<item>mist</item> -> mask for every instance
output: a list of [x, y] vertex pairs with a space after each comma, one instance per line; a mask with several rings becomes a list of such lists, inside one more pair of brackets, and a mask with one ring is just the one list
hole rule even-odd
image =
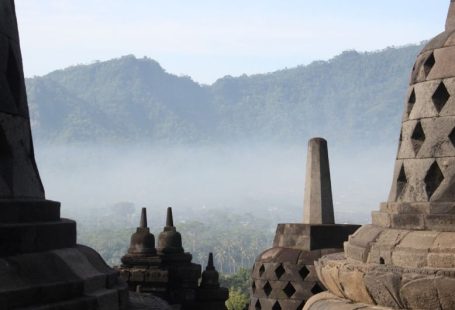
[[[177, 220], [183, 221], [202, 217], [205, 210], [217, 209], [241, 214], [247, 212], [270, 218], [275, 222], [298, 222], [302, 221], [306, 155], [306, 145], [294, 145], [290, 146], [256, 144], [250, 145], [176, 146], [138, 146], [127, 145], [107, 146], [85, 145], [67, 145], [61, 146], [39, 145], [35, 147], [37, 161], [48, 199], [60, 201], [62, 205], [62, 215], [70, 217], [101, 216], [115, 204], [126, 202], [135, 205], [137, 215], [141, 207], [149, 207], [149, 217], [163, 224], [165, 208], [172, 206]], [[379, 202], [386, 201], [391, 182], [395, 151], [394, 147], [384, 146], [367, 149], [349, 146], [338, 146], [332, 149], [329, 142], [329, 153], [335, 214], [338, 223], [368, 223], [370, 212], [378, 208]]]

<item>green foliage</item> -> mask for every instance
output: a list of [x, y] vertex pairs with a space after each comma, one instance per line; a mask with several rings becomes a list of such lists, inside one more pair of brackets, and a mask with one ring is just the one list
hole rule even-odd
[[190, 143], [201, 143], [238, 141], [301, 142], [312, 136], [323, 136], [338, 143], [356, 141], [374, 144], [397, 139], [403, 107], [403, 99], [410, 71], [416, 55], [422, 46], [411, 45], [399, 48], [388, 48], [378, 52], [364, 53], [348, 51], [328, 61], [318, 61], [307, 65], [266, 74], [221, 78], [211, 86], [197, 84], [188, 77], [179, 77], [165, 72], [157, 62], [146, 58], [138, 59], [133, 56], [127, 56], [109, 61], [77, 66], [53, 72], [43, 77], [26, 79], [34, 135], [37, 140], [54, 143], [81, 142], [105, 142]]
[[242, 310], [247, 309], [248, 304], [249, 300], [248, 296], [241, 292], [241, 291], [234, 288], [231, 288], [229, 292], [229, 298], [226, 302], [226, 307], [227, 305], [228, 310]]
[[[176, 222], [175, 224], [182, 237], [184, 249], [192, 254], [194, 262], [199, 263], [205, 268], [209, 253], [213, 252], [216, 268], [222, 274], [236, 274], [227, 281], [231, 281], [225, 287], [235, 286], [247, 294], [248, 290], [247, 278], [249, 273], [245, 268], [251, 268], [256, 257], [264, 250], [271, 246], [276, 223], [271, 219], [267, 219], [247, 213], [243, 214], [235, 214], [229, 211], [217, 210], [207, 210], [201, 214], [194, 214], [193, 219], [183, 222]], [[82, 214], [70, 216], [78, 221], [78, 242], [95, 248], [110, 265], [119, 265], [121, 256], [125, 254], [129, 245], [131, 235], [139, 222], [139, 213], [132, 214], [128, 203], [121, 203], [111, 207], [109, 212], [105, 211], [98, 213]], [[161, 231], [157, 229], [164, 224], [148, 223], [156, 239]], [[222, 276], [223, 280], [227, 276]]]
[[234, 274], [224, 274], [220, 276], [220, 284], [222, 287], [233, 288], [239, 292], [247, 296], [249, 296], [250, 283], [250, 278], [251, 270], [245, 268], [241, 268]]

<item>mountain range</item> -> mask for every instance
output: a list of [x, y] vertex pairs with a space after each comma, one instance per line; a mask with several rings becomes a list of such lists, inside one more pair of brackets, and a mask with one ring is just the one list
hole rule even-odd
[[159, 63], [149, 58], [137, 58], [131, 55], [106, 61], [74, 66], [41, 76], [26, 79], [26, 83], [34, 139], [40, 143], [62, 144], [79, 143], [209, 144], [216, 143], [305, 143], [311, 136], [323, 136], [339, 145], [347, 144], [370, 145], [397, 143], [406, 90], [412, 65], [423, 44], [400, 47], [391, 47], [375, 52], [346, 51], [328, 61], [316, 61], [309, 64], [264, 74], [244, 75], [238, 77], [226, 76], [209, 85], [199, 84], [187, 76], [179, 76], [166, 72]]

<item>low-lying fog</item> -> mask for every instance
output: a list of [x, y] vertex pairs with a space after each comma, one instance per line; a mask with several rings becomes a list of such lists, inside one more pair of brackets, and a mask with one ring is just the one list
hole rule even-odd
[[[138, 208], [146, 205], [149, 209], [149, 217], [162, 223], [166, 206], [173, 206], [175, 220], [180, 221], [203, 216], [203, 210], [220, 208], [241, 214], [246, 212], [271, 217], [277, 222], [301, 222], [305, 174], [306, 146], [235, 145], [180, 147], [103, 146], [56, 146], [36, 145], [35, 150], [38, 164], [48, 199], [62, 201], [62, 215], [75, 218], [102, 215], [105, 210], [120, 202], [131, 202]], [[396, 148], [390, 147], [378, 147], [357, 151], [349, 147], [331, 148], [329, 140], [329, 151], [335, 211], [338, 223], [349, 222], [368, 223], [370, 212], [378, 208], [379, 203], [386, 200], [390, 186]]]

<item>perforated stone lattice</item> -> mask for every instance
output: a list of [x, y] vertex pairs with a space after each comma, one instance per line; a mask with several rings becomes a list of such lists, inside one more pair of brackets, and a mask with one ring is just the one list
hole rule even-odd
[[322, 291], [322, 286], [318, 281], [315, 273], [310, 270], [315, 267], [302, 264], [257, 262], [253, 267], [252, 280], [250, 288], [251, 294], [251, 302], [249, 306], [250, 310], [256, 309], [267, 310], [275, 309], [290, 310], [301, 310], [308, 299], [313, 295]]

